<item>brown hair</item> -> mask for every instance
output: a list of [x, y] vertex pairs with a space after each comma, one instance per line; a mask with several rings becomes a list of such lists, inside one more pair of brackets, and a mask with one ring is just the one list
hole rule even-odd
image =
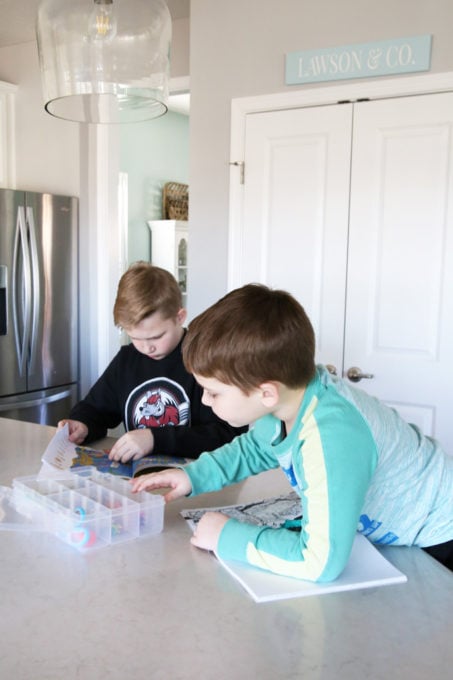
[[160, 312], [164, 319], [175, 318], [182, 307], [182, 297], [180, 289], [173, 275], [167, 271], [143, 261], [138, 261], [131, 265], [120, 279], [113, 311], [115, 325], [128, 329], [136, 326], [144, 319], [156, 312]]
[[261, 284], [249, 284], [226, 295], [191, 322], [183, 344], [183, 359], [187, 371], [208, 378], [215, 378], [226, 384], [233, 384], [246, 393], [267, 381], [276, 380], [291, 388], [305, 387], [315, 374], [315, 338], [313, 328], [302, 306], [288, 292], [271, 289]]

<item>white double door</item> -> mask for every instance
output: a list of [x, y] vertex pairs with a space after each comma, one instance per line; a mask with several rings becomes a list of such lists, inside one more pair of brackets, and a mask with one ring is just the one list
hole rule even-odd
[[362, 379], [358, 385], [396, 408], [406, 419], [419, 425], [425, 433], [439, 438], [447, 450], [453, 451], [453, 94], [445, 93], [250, 114], [245, 117], [245, 177], [239, 221], [233, 226], [230, 254], [230, 287], [254, 281], [288, 290], [302, 303], [313, 323], [317, 338], [317, 361], [335, 366], [338, 374], [346, 376], [351, 367], [374, 377]]

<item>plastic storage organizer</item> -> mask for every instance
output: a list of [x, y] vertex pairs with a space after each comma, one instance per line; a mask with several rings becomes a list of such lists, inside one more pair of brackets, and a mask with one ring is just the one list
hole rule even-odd
[[162, 496], [145, 492], [132, 493], [130, 483], [126, 480], [108, 473], [101, 473], [93, 467], [81, 467], [72, 472], [68, 471], [57, 478], [46, 478], [40, 479], [36, 476], [18, 477], [13, 480], [13, 488], [6, 494], [3, 486], [2, 510], [3, 514], [0, 528], [21, 530], [34, 529], [48, 531], [75, 548], [82, 551], [103, 547], [147, 535], [157, 534], [163, 530], [164, 500]]

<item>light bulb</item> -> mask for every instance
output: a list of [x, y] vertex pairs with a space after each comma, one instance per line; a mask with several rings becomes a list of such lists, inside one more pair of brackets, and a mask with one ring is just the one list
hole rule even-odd
[[89, 32], [92, 39], [98, 41], [110, 41], [115, 37], [117, 30], [117, 25], [115, 12], [113, 4], [113, 0], [94, 0], [94, 4], [95, 6], [90, 16], [90, 21]]

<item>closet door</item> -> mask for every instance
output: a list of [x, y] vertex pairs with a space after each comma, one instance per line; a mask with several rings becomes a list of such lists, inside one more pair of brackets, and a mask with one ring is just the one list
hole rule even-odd
[[251, 282], [259, 282], [291, 292], [304, 306], [315, 328], [317, 339], [317, 360], [342, 367], [349, 193], [352, 105], [341, 105], [253, 114], [247, 116], [245, 135], [245, 179], [241, 225], [235, 225], [234, 245], [230, 251], [230, 289]]
[[254, 280], [288, 290], [302, 303], [313, 322], [317, 337], [317, 362], [334, 365], [344, 377], [352, 367], [374, 377], [361, 379], [357, 385], [396, 408], [406, 419], [419, 425], [425, 433], [435, 436], [453, 453], [453, 419], [448, 401], [452, 390], [453, 360], [453, 94], [429, 95], [246, 115], [245, 144], [245, 177], [240, 224], [235, 224], [230, 254], [231, 288]]
[[353, 366], [375, 376], [371, 379], [363, 379], [359, 385], [397, 408], [409, 421], [420, 425], [426, 433], [437, 436], [453, 452], [453, 421], [451, 405], [453, 362], [453, 93], [359, 103], [354, 114], [346, 321], [344, 372]]

